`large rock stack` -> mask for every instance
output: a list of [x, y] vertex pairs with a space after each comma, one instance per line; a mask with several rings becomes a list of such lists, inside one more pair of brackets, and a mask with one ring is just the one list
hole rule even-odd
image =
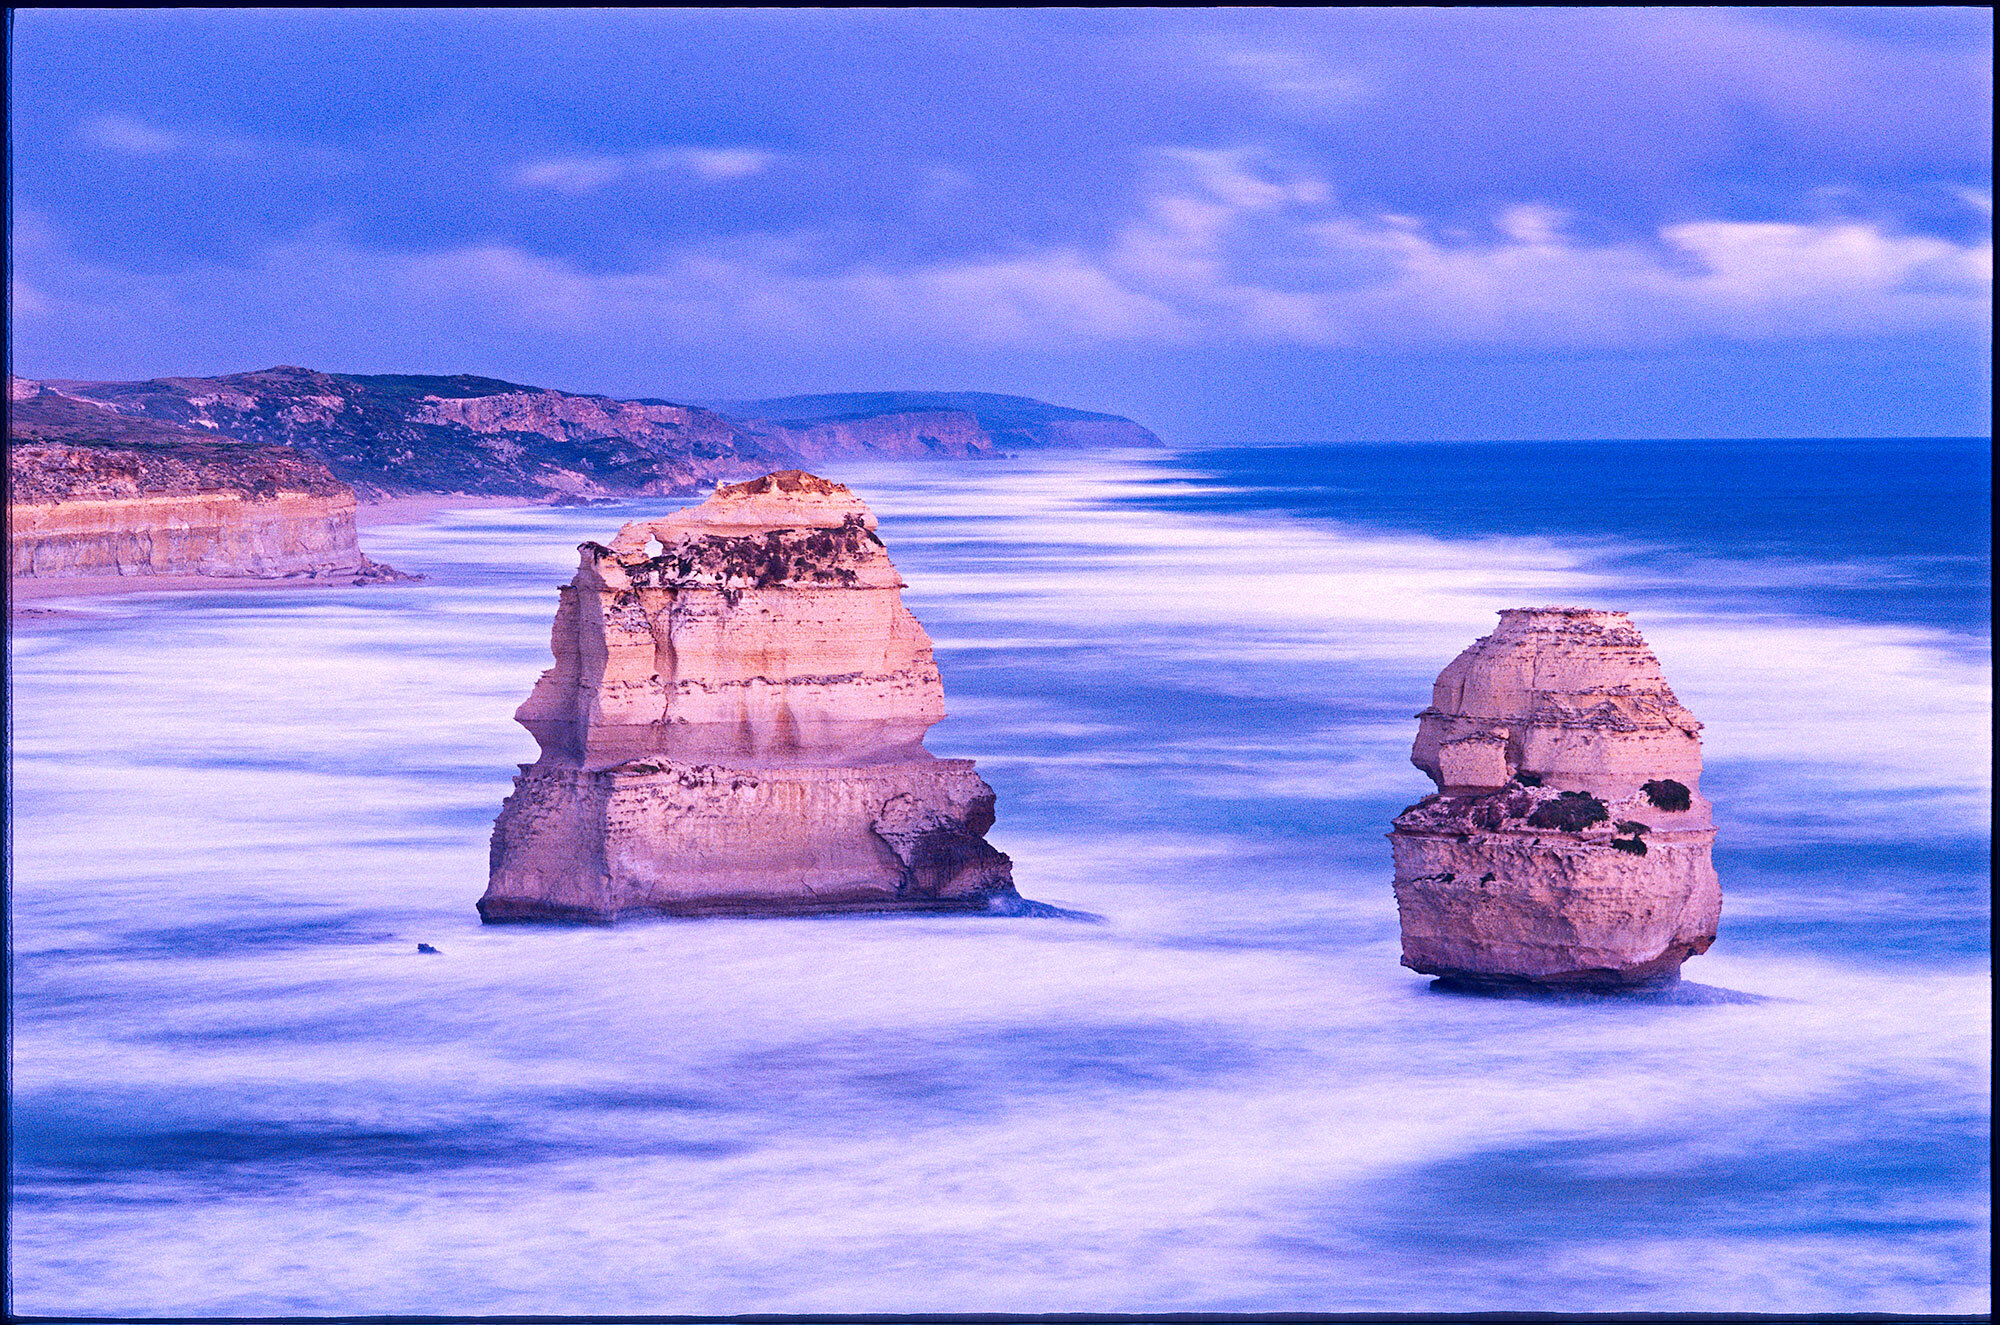
[[1439, 676], [1410, 756], [1440, 790], [1399, 815], [1391, 834], [1405, 966], [1469, 986], [1617, 987], [1674, 980], [1684, 959], [1704, 952], [1716, 937], [1721, 895], [1710, 855], [1714, 832], [1708, 801], [1700, 794], [1700, 725], [1675, 698], [1650, 650], [1625, 613], [1552, 607], [1501, 611], [1501, 627], [1460, 654]]
[[702, 506], [625, 526], [609, 547], [586, 542], [575, 581], [562, 589], [551, 645], [556, 659], [516, 715], [543, 747], [540, 761], [524, 768], [494, 828], [489, 889], [478, 905], [484, 920], [611, 920], [625, 914], [788, 914], [843, 910], [976, 909], [1015, 897], [1008, 858], [985, 842], [995, 797], [967, 760], [939, 760], [921, 747], [926, 730], [945, 715], [930, 639], [899, 598], [902, 585], [864, 504], [845, 487], [796, 470], [719, 488]]

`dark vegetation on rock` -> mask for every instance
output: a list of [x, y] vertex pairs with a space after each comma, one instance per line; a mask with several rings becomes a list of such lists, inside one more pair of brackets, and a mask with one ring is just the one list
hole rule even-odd
[[1544, 801], [1529, 814], [1526, 821], [1532, 827], [1569, 832], [1578, 832], [1610, 818], [1605, 804], [1595, 796], [1585, 792], [1564, 792], [1554, 800]]
[[[811, 583], [846, 586], [855, 583], [865, 544], [880, 547], [880, 540], [854, 518], [838, 527], [771, 530], [756, 534], [683, 536], [649, 560], [625, 568], [634, 588], [766, 588], [783, 583]], [[594, 543], [584, 543], [578, 549], [609, 557], [611, 550]]]
[[1691, 790], [1685, 785], [1672, 779], [1650, 780], [1642, 785], [1642, 789], [1651, 803], [1657, 808], [1671, 812], [1687, 811], [1692, 805]]

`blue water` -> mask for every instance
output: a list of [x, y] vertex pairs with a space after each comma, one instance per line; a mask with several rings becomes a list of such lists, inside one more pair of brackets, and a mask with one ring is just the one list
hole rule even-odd
[[[1104, 915], [1104, 923], [928, 917], [652, 922], [591, 931], [479, 927], [488, 827], [532, 740], [508, 719], [548, 657], [548, 620], [579, 543], [673, 502], [578, 510], [470, 511], [365, 536], [371, 555], [433, 576], [425, 585], [96, 598], [13, 634], [13, 1309], [21, 1313], [190, 1314], [1550, 1309], [1988, 1310], [1990, 635], [1985, 441], [1347, 447], [824, 467], [866, 497], [937, 648], [951, 712], [930, 747], [980, 761], [1023, 894]], [[1695, 1004], [1497, 1002], [1444, 995], [1399, 966], [1385, 827], [1429, 786], [1406, 756], [1435, 672], [1509, 606], [1555, 603], [1629, 608], [1703, 732], [1725, 898], [1722, 936], [1687, 978], [1740, 997]]]

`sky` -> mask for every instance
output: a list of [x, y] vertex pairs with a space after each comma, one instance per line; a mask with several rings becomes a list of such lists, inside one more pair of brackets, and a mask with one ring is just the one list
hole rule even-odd
[[14, 11], [10, 33], [10, 358], [21, 376], [97, 379], [219, 374], [293, 363], [338, 372], [473, 373], [567, 390], [688, 400], [893, 389], [1004, 391], [1137, 418], [1177, 445], [1495, 438], [1988, 435], [1991, 415], [1992, 15], [1987, 9], [1609, 9]]

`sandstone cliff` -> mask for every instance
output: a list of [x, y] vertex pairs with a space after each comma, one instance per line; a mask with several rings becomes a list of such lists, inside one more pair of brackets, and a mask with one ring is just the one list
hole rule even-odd
[[1710, 856], [1714, 833], [1709, 803], [1700, 793], [1700, 727], [1667, 686], [1655, 658], [1625, 613], [1554, 607], [1502, 611], [1500, 628], [1469, 648], [1443, 670], [1420, 720], [1411, 760], [1436, 781], [1440, 792], [1401, 813], [1391, 834], [1405, 966], [1457, 982], [1492, 985], [1616, 986], [1675, 978], [1684, 959], [1707, 950], [1715, 937], [1722, 899]]
[[995, 798], [967, 760], [939, 760], [921, 747], [925, 731], [944, 715], [942, 688], [928, 636], [900, 600], [901, 583], [866, 508], [847, 488], [795, 470], [719, 488], [702, 506], [625, 526], [608, 546], [586, 542], [574, 582], [562, 589], [551, 640], [555, 660], [516, 715], [541, 744], [541, 759], [522, 770], [493, 830], [490, 884], [478, 907], [484, 920], [612, 920], [627, 914], [788, 914], [837, 910], [978, 909], [1015, 898], [1008, 859], [985, 842]]
[[363, 556], [356, 543], [354, 494], [320, 463], [289, 447], [231, 442], [151, 419], [126, 417], [16, 379], [9, 382], [9, 568], [12, 576], [40, 578], [180, 574], [264, 578], [299, 577], [368, 581], [406, 577]]

